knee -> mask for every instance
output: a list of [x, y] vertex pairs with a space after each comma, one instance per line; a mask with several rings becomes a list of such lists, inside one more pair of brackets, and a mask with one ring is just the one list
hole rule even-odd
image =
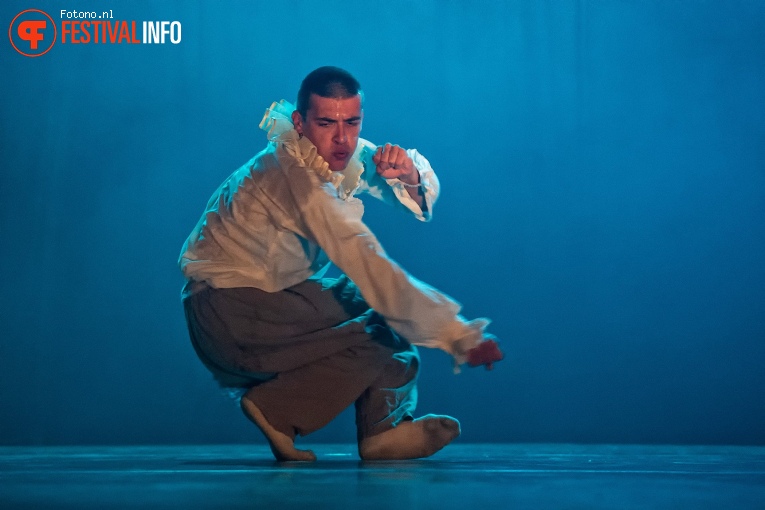
[[416, 346], [407, 343], [407, 348], [398, 352], [394, 353], [393, 358], [407, 379], [412, 379], [416, 378], [419, 372], [420, 364], [420, 358]]

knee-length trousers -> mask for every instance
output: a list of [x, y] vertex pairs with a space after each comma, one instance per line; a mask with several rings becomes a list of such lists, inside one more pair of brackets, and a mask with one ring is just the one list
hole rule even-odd
[[197, 283], [194, 292], [184, 298], [183, 303], [192, 344], [198, 356], [222, 387], [246, 389], [245, 396], [259, 408], [272, 426], [291, 437], [308, 434], [324, 426], [351, 404], [355, 403], [358, 440], [378, 434], [394, 427], [402, 420], [411, 420], [417, 401], [416, 381], [419, 369], [419, 358], [416, 348], [389, 328], [382, 317], [371, 309], [351, 280], [344, 276], [336, 279], [309, 280], [275, 293], [247, 287], [218, 289]]

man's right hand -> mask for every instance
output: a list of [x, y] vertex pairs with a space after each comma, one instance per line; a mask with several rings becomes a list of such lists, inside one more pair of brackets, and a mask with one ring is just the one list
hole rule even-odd
[[481, 365], [485, 365], [487, 370], [491, 370], [494, 363], [503, 359], [503, 355], [498, 346], [498, 342], [493, 339], [489, 339], [484, 341], [477, 346], [467, 351], [467, 362], [470, 367], [476, 367]]

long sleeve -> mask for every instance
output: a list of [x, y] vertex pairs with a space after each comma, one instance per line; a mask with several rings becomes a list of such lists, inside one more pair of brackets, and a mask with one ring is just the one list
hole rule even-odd
[[411, 213], [420, 221], [429, 221], [432, 217], [433, 207], [440, 192], [440, 185], [437, 177], [428, 160], [415, 149], [407, 149], [407, 154], [412, 160], [420, 176], [420, 185], [424, 195], [424, 209], [420, 208], [416, 202], [412, 199], [402, 181], [398, 179], [386, 179], [377, 174], [372, 158], [377, 147], [365, 140], [359, 140], [364, 144], [360, 155], [360, 160], [364, 167], [364, 171], [361, 177], [358, 190], [361, 194], [365, 192], [397, 208], [402, 208]]
[[381, 314], [395, 331], [414, 344], [439, 348], [453, 355], [458, 364], [464, 360], [464, 352], [481, 342], [483, 329], [489, 322], [483, 319], [467, 322], [459, 315], [460, 305], [448, 296], [409, 275], [394, 261], [389, 258], [374, 235], [361, 220], [363, 206], [357, 198], [343, 200], [337, 197], [337, 192], [331, 183], [322, 183], [313, 171], [294, 164], [283, 169], [295, 206], [294, 223], [301, 231], [297, 233], [318, 244], [333, 262], [354, 281], [371, 307]]

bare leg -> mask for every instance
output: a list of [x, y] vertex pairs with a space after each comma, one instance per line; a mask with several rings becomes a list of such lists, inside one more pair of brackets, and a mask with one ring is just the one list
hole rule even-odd
[[364, 460], [399, 460], [419, 458], [431, 456], [448, 444], [460, 434], [460, 425], [457, 420], [448, 416], [430, 414], [412, 421], [402, 421], [394, 428], [373, 436], [362, 439], [359, 445], [359, 455]]
[[241, 407], [245, 414], [261, 431], [266, 436], [273, 454], [278, 461], [315, 461], [317, 456], [310, 450], [300, 450], [295, 448], [293, 439], [271, 426], [266, 419], [261, 411], [257, 408], [253, 402], [246, 397], [241, 398]]

